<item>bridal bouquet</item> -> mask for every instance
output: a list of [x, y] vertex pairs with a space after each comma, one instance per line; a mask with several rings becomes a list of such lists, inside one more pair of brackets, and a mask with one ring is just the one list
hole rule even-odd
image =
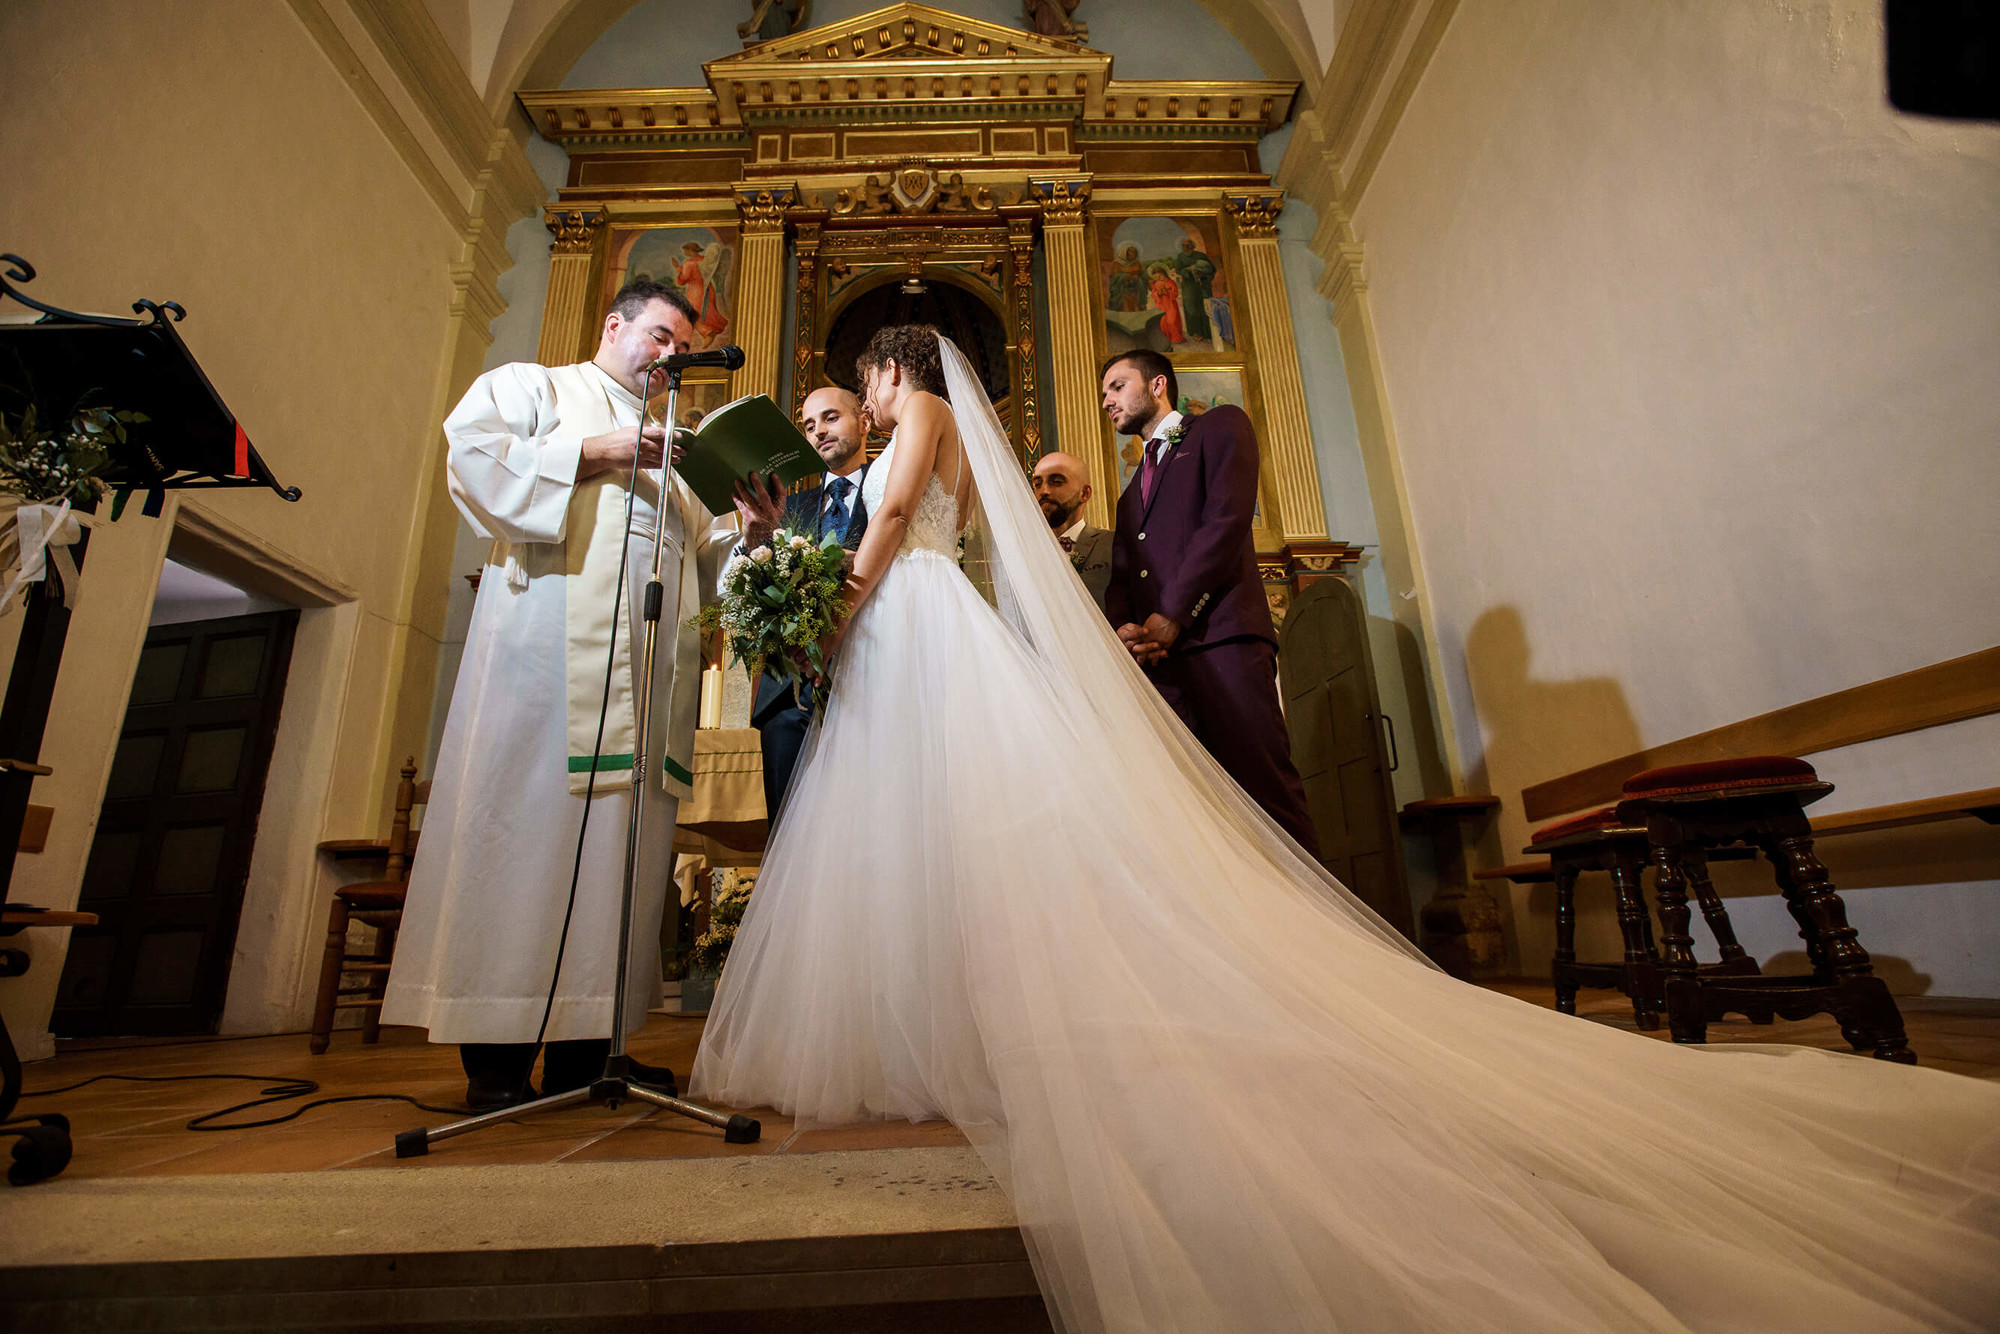
[[732, 659], [743, 664], [752, 676], [762, 672], [797, 680], [801, 658], [819, 673], [826, 668], [819, 644], [834, 628], [844, 608], [840, 595], [848, 556], [837, 537], [830, 534], [816, 545], [808, 537], [779, 528], [769, 543], [732, 559], [725, 571], [722, 599], [701, 611], [690, 623], [705, 631], [722, 630]]

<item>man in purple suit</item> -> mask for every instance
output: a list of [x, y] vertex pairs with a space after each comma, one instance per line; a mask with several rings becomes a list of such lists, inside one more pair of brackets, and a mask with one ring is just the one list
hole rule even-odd
[[1173, 408], [1179, 397], [1174, 369], [1165, 356], [1144, 349], [1113, 356], [1101, 373], [1102, 403], [1117, 432], [1145, 440], [1142, 466], [1119, 500], [1105, 613], [1158, 690], [1226, 772], [1301, 845], [1316, 855], [1317, 841], [1294, 764], [1276, 687], [1276, 636], [1255, 560], [1252, 533], [1259, 467], [1258, 446], [1250, 419], [1242, 409], [1224, 404], [1190, 419]]

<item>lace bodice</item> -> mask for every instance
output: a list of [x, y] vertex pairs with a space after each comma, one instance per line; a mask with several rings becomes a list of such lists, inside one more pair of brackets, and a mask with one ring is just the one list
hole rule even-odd
[[[956, 559], [958, 531], [957, 504], [934, 471], [909, 525], [898, 555], [924, 549]], [[890, 463], [896, 447], [896, 439], [892, 436], [890, 444], [869, 468], [862, 491], [870, 516], [877, 512], [886, 493], [890, 471]]]

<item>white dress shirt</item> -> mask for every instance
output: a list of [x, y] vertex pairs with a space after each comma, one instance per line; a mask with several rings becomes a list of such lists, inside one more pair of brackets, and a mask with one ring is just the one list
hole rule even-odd
[[1165, 462], [1175, 446], [1168, 438], [1168, 433], [1183, 422], [1183, 414], [1178, 410], [1173, 410], [1163, 418], [1147, 442], [1147, 448], [1155, 451], [1155, 460], [1156, 466]]
[[1084, 518], [1079, 518], [1067, 529], [1058, 535], [1059, 541], [1065, 539], [1073, 544], [1080, 539], [1087, 524]]

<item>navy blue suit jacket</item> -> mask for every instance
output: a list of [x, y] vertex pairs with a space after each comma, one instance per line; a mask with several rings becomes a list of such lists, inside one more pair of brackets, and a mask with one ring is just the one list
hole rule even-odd
[[[821, 486], [793, 493], [787, 498], [783, 527], [805, 535], [817, 544], [825, 535], [822, 517], [825, 507], [824, 480]], [[787, 709], [798, 709], [790, 682], [766, 675], [760, 677], [752, 712], [752, 725], [762, 728]], [[850, 501], [850, 519], [842, 544], [849, 551], [855, 550], [866, 530], [868, 515], [858, 489], [868, 470], [866, 466], [850, 476], [858, 490]]]

